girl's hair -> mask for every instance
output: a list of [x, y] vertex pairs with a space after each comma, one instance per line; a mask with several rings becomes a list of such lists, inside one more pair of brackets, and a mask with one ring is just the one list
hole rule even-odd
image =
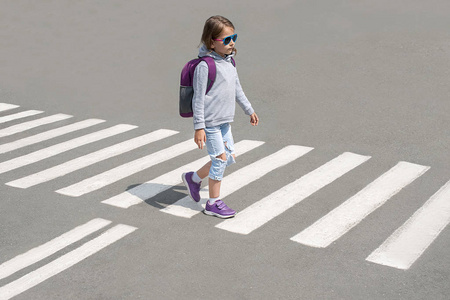
[[[209, 50], [211, 50], [212, 42], [213, 39], [217, 39], [220, 35], [222, 31], [225, 27], [230, 27], [234, 30], [235, 28], [231, 21], [226, 18], [222, 16], [213, 16], [206, 20], [204, 27], [202, 36], [201, 41]], [[236, 52], [236, 49], [232, 50]]]

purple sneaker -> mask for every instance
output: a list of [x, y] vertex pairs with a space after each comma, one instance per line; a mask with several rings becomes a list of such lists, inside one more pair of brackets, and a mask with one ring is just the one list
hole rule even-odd
[[199, 191], [200, 193], [201, 182], [199, 183], [195, 183], [192, 179], [193, 172], [189, 172], [187, 173], [183, 173], [182, 175], [182, 179], [184, 183], [188, 190], [189, 194], [189, 195], [194, 201], [199, 202], [201, 198]]
[[207, 215], [215, 216], [221, 218], [230, 218], [235, 216], [236, 212], [236, 211], [228, 207], [223, 201], [219, 199], [214, 204], [210, 205], [208, 200], [205, 209], [203, 212]]

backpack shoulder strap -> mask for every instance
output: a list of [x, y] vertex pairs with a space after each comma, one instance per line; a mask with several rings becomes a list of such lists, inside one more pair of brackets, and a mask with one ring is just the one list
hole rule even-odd
[[200, 58], [207, 63], [208, 69], [208, 84], [207, 88], [206, 93], [208, 93], [212, 87], [216, 77], [216, 67], [215, 62], [213, 58], [208, 56], [207, 56]]
[[234, 67], [236, 67], [236, 63], [233, 57], [231, 57], [231, 60]]

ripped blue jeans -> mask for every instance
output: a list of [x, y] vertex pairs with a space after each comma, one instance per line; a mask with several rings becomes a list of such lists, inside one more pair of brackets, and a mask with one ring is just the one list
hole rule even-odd
[[[231, 131], [231, 125], [228, 123], [217, 126], [205, 128], [206, 138], [206, 144], [207, 150], [212, 162], [209, 174], [209, 178], [217, 181], [221, 181], [224, 175], [226, 167], [236, 162], [235, 161], [232, 155], [235, 153], [234, 147], [234, 143]], [[219, 158], [224, 152], [226, 155], [226, 161]]]

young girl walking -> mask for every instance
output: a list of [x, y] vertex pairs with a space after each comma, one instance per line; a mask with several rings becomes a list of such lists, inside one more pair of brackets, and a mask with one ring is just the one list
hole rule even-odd
[[199, 57], [209, 56], [215, 59], [216, 71], [216, 76], [213, 86], [205, 96], [208, 80], [208, 66], [203, 60], [195, 69], [193, 80], [194, 95], [192, 101], [194, 129], [195, 131], [194, 140], [198, 147], [203, 150], [204, 141], [211, 161], [195, 172], [182, 173], [182, 178], [191, 198], [196, 202], [200, 201], [200, 189], [202, 180], [209, 176], [209, 199], [204, 210], [204, 214], [216, 216], [220, 218], [229, 218], [235, 215], [236, 211], [228, 207], [220, 198], [220, 186], [226, 167], [235, 163], [235, 152], [230, 122], [233, 122], [235, 110], [235, 102], [237, 102], [246, 114], [250, 116], [250, 123], [254, 126], [258, 125], [259, 119], [244, 93], [240, 84], [236, 69], [232, 62], [232, 57], [236, 54], [235, 44], [237, 37], [234, 26], [229, 20], [221, 16], [213, 16], [206, 20], [201, 40], [202, 44], [199, 51]]

